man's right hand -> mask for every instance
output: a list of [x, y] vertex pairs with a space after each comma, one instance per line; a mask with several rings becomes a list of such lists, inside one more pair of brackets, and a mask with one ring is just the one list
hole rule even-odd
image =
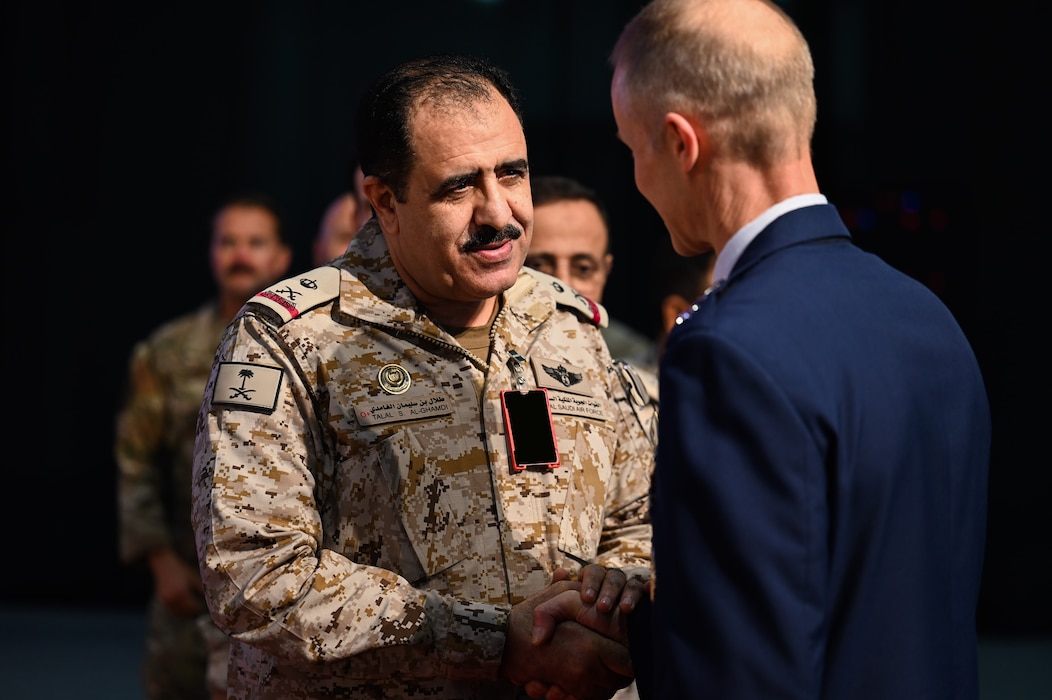
[[202, 603], [203, 589], [199, 571], [183, 562], [171, 549], [165, 548], [152, 551], [147, 558], [153, 577], [156, 594], [161, 603], [173, 614], [180, 617], [195, 617], [206, 611]]

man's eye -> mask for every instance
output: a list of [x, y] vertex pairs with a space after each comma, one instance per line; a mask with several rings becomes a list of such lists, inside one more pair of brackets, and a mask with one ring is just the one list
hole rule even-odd
[[474, 186], [475, 182], [475, 177], [464, 176], [444, 182], [444, 186], [441, 190], [441, 197], [454, 197], [463, 194]]
[[577, 277], [585, 279], [591, 278], [593, 276], [597, 273], [597, 267], [593, 265], [579, 265], [575, 267], [575, 273]]
[[554, 266], [549, 261], [541, 259], [534, 259], [526, 258], [525, 265], [533, 269], [549, 274], [554, 274]]

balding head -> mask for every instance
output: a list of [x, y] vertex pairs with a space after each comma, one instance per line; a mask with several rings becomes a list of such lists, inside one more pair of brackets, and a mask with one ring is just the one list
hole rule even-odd
[[764, 167], [800, 157], [809, 150], [817, 110], [813, 86], [814, 69], [807, 42], [790, 18], [774, 4], [763, 0], [653, 0], [630, 21], [618, 40], [610, 57], [619, 85], [645, 113], [640, 117], [658, 120], [668, 111], [694, 114], [704, 122], [718, 154]]
[[314, 243], [313, 253], [314, 265], [321, 265], [344, 253], [358, 229], [358, 203], [352, 193], [347, 193], [340, 196], [330, 204], [324, 215]]

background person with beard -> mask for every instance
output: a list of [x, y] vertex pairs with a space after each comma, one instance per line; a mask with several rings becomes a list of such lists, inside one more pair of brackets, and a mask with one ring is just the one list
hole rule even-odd
[[251, 296], [286, 274], [293, 254], [284, 240], [279, 212], [265, 196], [249, 194], [229, 198], [214, 215], [209, 258], [218, 294], [201, 308], [165, 323], [136, 345], [131, 354], [126, 398], [118, 416], [115, 449], [118, 468], [118, 497], [121, 557], [128, 564], [147, 564], [154, 582], [143, 671], [144, 689], [149, 700], [225, 697], [227, 638], [212, 623], [204, 602], [190, 518], [190, 504], [193, 445], [197, 414], [216, 348], [225, 327]]

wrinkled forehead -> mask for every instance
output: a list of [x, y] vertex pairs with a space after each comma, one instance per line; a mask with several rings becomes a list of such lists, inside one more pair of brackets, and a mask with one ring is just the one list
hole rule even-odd
[[464, 171], [479, 168], [487, 170], [501, 167], [526, 158], [526, 142], [523, 128], [510, 104], [494, 92], [486, 99], [452, 99], [424, 100], [419, 103], [410, 124], [410, 137], [414, 161], [414, 169]]

